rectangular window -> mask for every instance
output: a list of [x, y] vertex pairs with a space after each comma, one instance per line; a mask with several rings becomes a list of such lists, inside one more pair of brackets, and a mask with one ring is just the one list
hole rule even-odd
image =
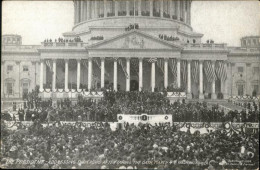
[[243, 67], [238, 67], [238, 71], [239, 73], [243, 73]]
[[12, 83], [6, 83], [7, 90], [7, 94], [10, 95], [14, 94], [13, 93], [13, 87]]
[[7, 71], [12, 71], [13, 70], [13, 66], [12, 65], [8, 65], [7, 67]]
[[25, 72], [29, 71], [29, 70], [28, 66], [23, 66], [23, 71], [27, 71]]

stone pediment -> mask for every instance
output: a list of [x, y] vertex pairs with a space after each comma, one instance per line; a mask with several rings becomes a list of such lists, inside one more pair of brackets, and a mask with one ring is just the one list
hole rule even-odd
[[140, 31], [134, 30], [135, 31], [130, 31], [112, 38], [91, 45], [86, 47], [88, 49], [160, 49], [164, 50], [164, 49], [180, 51], [182, 48], [181, 46], [171, 43], [168, 42], [147, 34]]

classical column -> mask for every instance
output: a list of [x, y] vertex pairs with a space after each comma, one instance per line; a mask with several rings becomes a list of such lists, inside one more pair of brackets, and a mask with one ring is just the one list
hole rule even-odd
[[117, 58], [114, 58], [114, 75], [113, 80], [114, 90], [117, 91]]
[[187, 75], [188, 73], [187, 78], [187, 97], [188, 99], [192, 99], [191, 90], [191, 60], [188, 60], [187, 63]]
[[77, 12], [76, 10], [77, 16], [77, 23], [81, 22], [80, 21], [80, 1], [76, 1], [77, 3]]
[[104, 0], [104, 17], [107, 17], [107, 0]]
[[101, 88], [104, 88], [104, 78], [105, 74], [104, 76], [105, 64], [105, 59], [103, 56], [101, 59]]
[[98, 5], [98, 1], [96, 0], [94, 2], [95, 14], [94, 18], [99, 18], [99, 12]]
[[40, 89], [38, 90], [42, 91], [43, 89], [43, 79], [44, 73], [43, 75], [44, 65], [44, 61], [42, 58], [40, 61]]
[[77, 22], [77, 1], [73, 1], [74, 9], [74, 26]]
[[84, 1], [80, 1], [81, 3], [81, 15], [80, 13], [81, 17], [81, 22], [84, 21]]
[[119, 2], [116, 0], [114, 0], [115, 6], [115, 16], [118, 16], [118, 6]]
[[139, 91], [141, 91], [143, 87], [143, 59], [141, 58], [139, 58]]
[[151, 84], [152, 92], [154, 92], [155, 84], [155, 62], [152, 62], [151, 67]]
[[183, 22], [186, 23], [186, 19], [185, 12], [186, 11], [185, 8], [185, 2], [187, 1], [183, 0], [182, 3], [182, 14]]
[[170, 19], [172, 19], [172, 15], [174, 14], [174, 10], [173, 1], [171, 0], [169, 0], [170, 5], [169, 3], [170, 12], [169, 10]]
[[128, 76], [126, 78], [126, 91], [130, 91], [130, 58], [126, 58], [126, 71]]
[[77, 59], [77, 90], [81, 89], [80, 88], [80, 82], [81, 68], [81, 60], [79, 59]]
[[138, 0], [138, 16], [141, 16], [142, 9], [141, 6], [141, 0]]
[[191, 1], [189, 0], [187, 2], [187, 22], [190, 26], [191, 22], [190, 23], [191, 20], [190, 19], [191, 15], [190, 15]]
[[[217, 99], [217, 97], [215, 91], [215, 78], [212, 82], [212, 86], [211, 99]], [[213, 60], [211, 62], [212, 68], [215, 72], [215, 62], [217, 61]]]
[[150, 17], [153, 17], [153, 0], [150, 0]]
[[160, 17], [163, 18], [163, 11], [164, 13], [163, 9], [163, 4], [164, 6], [163, 2], [164, 4], [164, 0], [160, 0]]
[[56, 90], [56, 59], [53, 59], [53, 70], [52, 83], [52, 90]]
[[177, 59], [177, 85], [179, 89], [181, 86], [181, 78], [180, 65], [180, 59]]
[[87, 17], [86, 15], [87, 19], [88, 21], [91, 17], [90, 18], [91, 10], [90, 5], [90, 1], [88, 0], [87, 3], [87, 12], [86, 10]]
[[130, 11], [129, 8], [130, 4], [129, 0], [127, 0], [126, 3], [126, 16], [129, 16], [130, 15]]
[[223, 81], [224, 87], [223, 99], [228, 99], [229, 98], [228, 91], [228, 75], [227, 70], [228, 72], [230, 64], [228, 63], [226, 62], [228, 61], [225, 61], [223, 62], [225, 70], [223, 71], [226, 71], [226, 74], [227, 76], [225, 80], [223, 80], [224, 82]]
[[200, 80], [199, 87], [199, 99], [204, 99], [203, 86], [203, 60], [200, 60], [199, 63], [199, 82]]
[[67, 59], [65, 59], [65, 80], [64, 84], [65, 82], [64, 86], [66, 91], [68, 90], [68, 66], [69, 60]]
[[89, 58], [88, 61], [88, 91], [90, 91], [92, 86], [92, 58]]
[[178, 0], [177, 3], [177, 20], [180, 21], [180, 1]]
[[166, 58], [164, 60], [164, 87], [167, 88], [168, 86], [168, 60], [170, 59]]

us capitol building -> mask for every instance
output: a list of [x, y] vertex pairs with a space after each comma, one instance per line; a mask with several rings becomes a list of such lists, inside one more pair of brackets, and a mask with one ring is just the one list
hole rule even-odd
[[223, 43], [215, 43], [212, 39], [202, 44], [201, 39], [203, 34], [194, 32], [191, 25], [191, 1], [158, 0], [93, 0], [91, 1], [74, 1], [74, 24], [72, 31], [63, 33], [63, 37], [56, 37], [44, 40], [40, 45], [22, 45], [22, 37], [18, 35], [2, 35], [1, 80], [1, 100], [17, 100], [22, 99], [24, 93], [28, 93], [38, 85], [43, 98], [63, 98], [67, 97], [76, 98], [79, 93], [88, 96], [95, 95], [89, 92], [94, 91], [101, 95], [101, 88], [130, 91], [147, 90], [158, 92], [166, 89], [170, 92], [181, 92], [187, 99], [227, 99], [234, 96], [260, 96], [260, 36], [249, 36], [241, 38], [241, 47], [230, 47]]

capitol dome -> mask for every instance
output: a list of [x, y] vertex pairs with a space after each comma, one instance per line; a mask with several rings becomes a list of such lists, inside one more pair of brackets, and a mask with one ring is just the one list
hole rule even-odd
[[89, 44], [93, 44], [101, 40], [108, 39], [114, 37], [132, 29], [138, 29], [152, 36], [160, 38], [166, 38], [170, 41], [178, 41], [182, 43], [200, 43], [200, 40], [203, 34], [193, 32], [191, 25], [191, 1], [189, 0], [180, 1], [170, 0], [90, 0], [88, 1], [74, 1], [74, 27], [72, 28], [72, 32], [68, 32], [63, 34], [65, 38], [71, 38], [78, 36], [85, 42]]

